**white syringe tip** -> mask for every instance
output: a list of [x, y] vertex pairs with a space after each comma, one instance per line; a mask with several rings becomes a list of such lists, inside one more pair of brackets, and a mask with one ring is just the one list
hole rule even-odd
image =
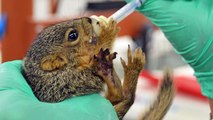
[[118, 22], [118, 23], [128, 16], [130, 14], [135, 11], [136, 8], [141, 6], [143, 2], [143, 0], [134, 0], [124, 6], [108, 18], [114, 18], [112, 19]]

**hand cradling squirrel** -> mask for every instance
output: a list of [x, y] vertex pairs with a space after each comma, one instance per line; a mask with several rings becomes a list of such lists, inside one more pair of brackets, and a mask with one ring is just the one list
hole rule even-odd
[[[126, 63], [121, 57], [121, 64], [123, 65], [125, 76], [122, 84], [113, 67], [113, 59], [115, 59], [117, 53], [110, 51], [114, 40], [119, 30], [117, 27], [117, 23], [111, 19], [107, 22], [103, 20], [98, 20], [94, 18], [85, 17], [77, 19], [64, 21], [48, 27], [41, 31], [38, 35], [24, 58], [24, 63], [23, 65], [25, 78], [31, 87], [35, 95], [40, 101], [53, 103], [55, 102], [59, 102], [71, 97], [100, 92], [103, 90], [103, 85], [105, 82], [108, 88], [105, 96], [112, 104], [114, 107], [119, 119], [122, 119], [134, 102], [138, 77], [145, 64], [145, 57], [141, 49], [139, 48], [135, 50], [134, 54], [132, 54], [128, 46], [128, 60]], [[142, 120], [161, 120], [169, 108], [173, 99], [174, 93], [174, 89], [170, 74], [166, 73], [159, 90], [157, 98], [148, 110], [143, 115]]]

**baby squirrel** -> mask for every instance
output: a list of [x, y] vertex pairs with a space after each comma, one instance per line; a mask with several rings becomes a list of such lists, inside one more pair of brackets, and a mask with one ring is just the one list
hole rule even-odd
[[[26, 55], [23, 62], [24, 76], [31, 87], [35, 95], [40, 101], [53, 103], [55, 102], [59, 102], [71, 97], [99, 92], [103, 90], [103, 85], [105, 82], [108, 88], [106, 94], [106, 98], [112, 103], [119, 118], [122, 119], [134, 102], [137, 82], [140, 71], [143, 69], [145, 62], [145, 57], [140, 48], [135, 50], [134, 54], [132, 54], [128, 46], [128, 59], [127, 64], [121, 57], [121, 62], [123, 66], [125, 75], [124, 80], [122, 84], [113, 67], [112, 61], [116, 58], [116, 53], [110, 53], [113, 42], [119, 30], [116, 22], [111, 19], [107, 22], [99, 21], [93, 18], [85, 17], [64, 21], [48, 27], [44, 29], [39, 33]], [[158, 96], [156, 100], [150, 108], [140, 120], [159, 120], [163, 118], [169, 107], [173, 99], [174, 89], [170, 74], [166, 74], [160, 88]]]

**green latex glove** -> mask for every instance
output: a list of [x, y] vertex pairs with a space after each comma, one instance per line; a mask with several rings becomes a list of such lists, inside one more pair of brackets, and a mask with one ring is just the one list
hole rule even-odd
[[184, 60], [191, 65], [191, 66], [195, 71], [195, 76], [197, 77], [202, 89], [202, 94], [210, 98], [213, 98], [213, 39], [213, 0], [146, 0], [144, 4], [137, 10], [142, 13], [149, 19], [157, 26], [162, 30], [170, 42], [174, 47], [176, 49], [177, 53], [183, 56]]
[[71, 98], [59, 103], [46, 103], [38, 101], [34, 95], [31, 89], [23, 77], [21, 73], [22, 68], [21, 67], [22, 61], [11, 61], [13, 62], [8, 62], [0, 65], [0, 120], [118, 120], [117, 116], [111, 103], [104, 98], [98, 94], [94, 94], [82, 96]]

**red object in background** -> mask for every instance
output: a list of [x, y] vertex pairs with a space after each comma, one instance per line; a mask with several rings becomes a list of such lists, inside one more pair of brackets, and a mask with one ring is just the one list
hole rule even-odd
[[[174, 80], [175, 86], [177, 90], [177, 92], [178, 92], [188, 95], [193, 96], [200, 99], [204, 100], [208, 99], [206, 97], [201, 94], [201, 89], [199, 84], [194, 76], [175, 76], [174, 74]], [[149, 82], [155, 86], [157, 86], [159, 81], [160, 81], [160, 78], [159, 78], [152, 74], [148, 71], [144, 70], [145, 71], [141, 72], [140, 77], [143, 77], [149, 80]]]
[[18, 59], [22, 59], [25, 54], [26, 50], [27, 51], [29, 43], [29, 38], [30, 26], [29, 21], [31, 20], [32, 16], [32, 4], [33, 4], [32, 0], [2, 0], [2, 12], [7, 14], [7, 26], [6, 30], [5, 35], [2, 41], [2, 61], [6, 61]]

